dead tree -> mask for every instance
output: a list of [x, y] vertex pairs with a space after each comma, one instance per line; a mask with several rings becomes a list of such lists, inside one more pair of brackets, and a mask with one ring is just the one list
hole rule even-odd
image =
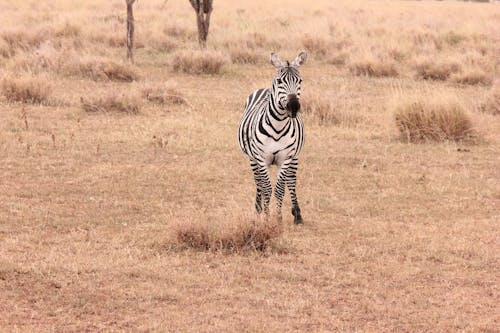
[[214, 0], [189, 0], [194, 10], [195, 10], [197, 19], [198, 37], [200, 48], [205, 49], [209, 30], [210, 18], [213, 8], [212, 4]]
[[127, 10], [127, 33], [126, 37], [127, 53], [127, 59], [131, 61], [133, 64], [133, 53], [134, 31], [134, 26], [133, 5], [135, 1], [136, 0], [126, 0]]

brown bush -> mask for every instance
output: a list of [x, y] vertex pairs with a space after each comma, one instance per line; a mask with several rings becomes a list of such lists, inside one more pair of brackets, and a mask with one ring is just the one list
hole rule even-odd
[[483, 101], [480, 103], [479, 108], [480, 111], [493, 115], [500, 115], [500, 84], [496, 83], [492, 88], [486, 95]]
[[346, 64], [348, 60], [348, 54], [346, 53], [339, 53], [335, 54], [330, 54], [327, 58], [326, 62], [329, 64], [331, 64], [337, 66], [342, 66]]
[[493, 78], [485, 72], [481, 70], [477, 69], [472, 69], [462, 73], [458, 73], [452, 77], [453, 81], [461, 84], [472, 85], [479, 85], [488, 86], [493, 83]]
[[84, 111], [91, 113], [108, 112], [112, 112], [130, 114], [135, 114], [139, 113], [140, 107], [140, 100], [135, 96], [131, 96], [124, 93], [120, 93], [116, 91], [112, 91], [103, 96], [99, 97], [88, 100], [82, 97], [81, 98], [81, 106]]
[[68, 22], [64, 22], [66, 23], [55, 30], [55, 36], [60, 37], [65, 37], [74, 38], [80, 36], [81, 32], [81, 30], [79, 26], [72, 24]]
[[416, 77], [420, 79], [429, 80], [446, 80], [453, 74], [459, 72], [461, 67], [458, 63], [452, 62], [449, 63], [441, 62], [424, 61], [419, 63], [415, 66], [416, 72]]
[[50, 31], [40, 30], [35, 31], [27, 30], [13, 30], [11, 31], [5, 31], [1, 34], [1, 38], [5, 41], [11, 53], [15, 53], [17, 49], [25, 50], [29, 50], [39, 46], [50, 37], [51, 34]]
[[346, 110], [342, 110], [335, 104], [333, 99], [328, 99], [322, 95], [317, 93], [312, 92], [301, 96], [301, 107], [302, 111], [306, 117], [310, 117], [320, 125], [340, 125], [348, 127], [353, 126], [360, 122], [360, 117]]
[[330, 52], [331, 48], [329, 41], [323, 38], [315, 37], [308, 35], [307, 35], [302, 38], [302, 43], [303, 47], [316, 57], [320, 58], [325, 56]]
[[230, 56], [232, 63], [239, 64], [257, 64], [259, 61], [261, 57], [258, 53], [251, 51], [243, 49], [235, 49], [237, 48], [230, 50]]
[[100, 59], [90, 58], [82, 60], [76, 58], [67, 64], [64, 70], [71, 75], [77, 75], [89, 78], [96, 81], [105, 80], [127, 82], [131, 82], [139, 79], [139, 75], [137, 69], [129, 64], [119, 63], [104, 59]]
[[217, 251], [233, 253], [244, 251], [264, 251], [271, 247], [274, 241], [282, 235], [283, 231], [283, 224], [276, 219], [270, 219], [267, 221], [238, 221], [237, 223], [225, 224], [220, 223], [216, 225], [196, 224], [192, 222], [179, 225], [174, 228], [174, 245], [182, 249], [192, 249], [204, 251]]
[[445, 96], [430, 96], [427, 93], [426, 96], [409, 98], [405, 98], [396, 106], [395, 113], [395, 121], [403, 140], [411, 142], [428, 141], [443, 141], [447, 140], [454, 141], [469, 139], [473, 136], [472, 122], [463, 105], [456, 100]]
[[194, 40], [197, 36], [197, 35], [196, 31], [177, 25], [170, 25], [165, 27], [164, 26], [163, 33], [168, 36], [179, 39], [190, 40]]
[[10, 46], [4, 39], [0, 38], [0, 57], [8, 58], [12, 56], [14, 54], [12, 49]]
[[150, 102], [162, 105], [169, 104], [175, 104], [179, 105], [183, 104], [187, 104], [187, 101], [179, 91], [173, 87], [168, 86], [160, 87], [154, 87], [150, 86], [142, 89], [141, 93], [143, 98]]
[[380, 60], [370, 59], [363, 60], [355, 61], [349, 64], [349, 69], [351, 73], [357, 76], [385, 77], [398, 77], [398, 71], [394, 63]]
[[3, 96], [10, 102], [19, 102], [33, 104], [48, 104], [52, 91], [51, 85], [45, 80], [33, 77], [23, 77], [19, 78], [9, 77], [5, 77], [1, 82], [0, 89]]
[[307, 95], [307, 97], [303, 95], [301, 98], [301, 110], [305, 115], [309, 115], [316, 119], [321, 125], [335, 124], [339, 124], [340, 120], [336, 111], [333, 104], [329, 101], [323, 98], [318, 94], [311, 94]]
[[207, 51], [185, 51], [174, 54], [172, 64], [172, 69], [176, 72], [181, 72], [189, 74], [218, 74], [227, 62], [226, 58], [222, 55], [220, 53]]

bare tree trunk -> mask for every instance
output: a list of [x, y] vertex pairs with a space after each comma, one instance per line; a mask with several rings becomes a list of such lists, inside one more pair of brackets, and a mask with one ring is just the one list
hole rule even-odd
[[134, 31], [134, 26], [133, 5], [135, 1], [136, 0], [126, 0], [127, 10], [127, 34], [126, 38], [127, 48], [127, 59], [131, 61], [132, 63], [134, 62], [133, 57], [133, 53]]
[[210, 18], [213, 8], [212, 4], [214, 0], [189, 0], [194, 10], [195, 10], [197, 19], [198, 35], [199, 44], [201, 49], [205, 49], [209, 31]]

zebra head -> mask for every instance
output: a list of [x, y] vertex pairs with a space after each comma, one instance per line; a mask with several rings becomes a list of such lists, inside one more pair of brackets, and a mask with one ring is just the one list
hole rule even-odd
[[272, 86], [272, 93], [275, 105], [280, 113], [284, 114], [285, 112], [290, 117], [295, 118], [300, 110], [300, 87], [302, 80], [299, 70], [299, 67], [306, 61], [307, 55], [305, 51], [302, 51], [291, 63], [288, 61], [282, 62], [274, 52], [271, 55], [270, 62], [277, 70]]

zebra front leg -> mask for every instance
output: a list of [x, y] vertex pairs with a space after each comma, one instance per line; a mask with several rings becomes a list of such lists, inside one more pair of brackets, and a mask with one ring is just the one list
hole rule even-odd
[[261, 176], [259, 166], [257, 162], [253, 161], [251, 161], [251, 167], [253, 171], [254, 175], [254, 178], [256, 186], [256, 197], [255, 206], [257, 214], [260, 214], [262, 211], [262, 197], [261, 180]]
[[287, 169], [286, 176], [286, 183], [289, 189], [292, 203], [292, 214], [294, 217], [294, 224], [303, 224], [303, 221], [296, 194], [296, 174], [298, 166], [298, 162], [295, 157], [290, 164]]
[[269, 215], [269, 208], [270, 198], [272, 193], [272, 189], [270, 180], [268, 167], [263, 163], [255, 163], [254, 173], [257, 186], [257, 198], [262, 199], [263, 203], [262, 209], [266, 215]]
[[277, 182], [275, 187], [275, 191], [274, 193], [277, 200], [277, 210], [278, 218], [281, 222], [282, 216], [281, 212], [282, 208], [282, 204], [285, 192], [287, 173], [288, 164], [283, 164], [280, 169], [278, 176]]

